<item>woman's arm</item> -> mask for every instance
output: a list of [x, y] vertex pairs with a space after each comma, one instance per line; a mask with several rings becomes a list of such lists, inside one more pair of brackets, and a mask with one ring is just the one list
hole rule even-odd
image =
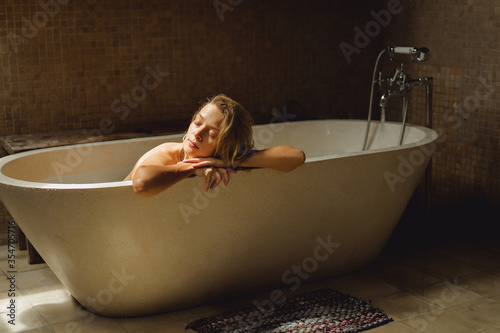
[[[214, 158], [195, 158], [182, 161], [185, 163], [192, 163], [194, 168], [198, 168], [206, 166], [212, 166], [218, 168], [226, 168], [229, 170], [233, 170], [233, 168], [244, 167], [267, 168], [285, 172], [289, 172], [305, 163], [305, 155], [303, 151], [287, 145], [282, 145], [262, 150], [255, 150], [250, 153], [247, 158], [242, 161], [237, 162], [234, 166], [227, 165], [221, 160]], [[208, 160], [208, 165], [206, 164]]]
[[149, 197], [164, 191], [173, 185], [195, 173], [195, 168], [191, 165], [183, 163], [179, 163], [174, 165], [150, 165], [148, 164], [140, 165], [135, 171], [132, 178], [134, 192], [142, 196]]
[[133, 188], [136, 193], [142, 196], [148, 197], [153, 196], [164, 191], [178, 182], [194, 174], [200, 177], [205, 177], [204, 192], [217, 187], [222, 180], [226, 186], [229, 181], [229, 173], [236, 173], [232, 170], [220, 169], [205, 162], [197, 167], [191, 163], [178, 162], [177, 154], [179, 149], [178, 144], [170, 143], [166, 143], [154, 148], [141, 157], [131, 172], [124, 180], [132, 180]]
[[305, 155], [303, 151], [288, 145], [282, 145], [262, 150], [254, 151], [250, 154], [248, 158], [237, 165], [240, 167], [259, 167], [268, 168], [280, 171], [287, 172], [291, 171], [305, 163]]
[[148, 197], [155, 195], [165, 190], [180, 181], [188, 177], [197, 171], [190, 165], [178, 164], [178, 160], [177, 153], [179, 148], [177, 143], [165, 143], [154, 148], [142, 156], [136, 164], [131, 172], [124, 180], [132, 180], [133, 188], [137, 194]]

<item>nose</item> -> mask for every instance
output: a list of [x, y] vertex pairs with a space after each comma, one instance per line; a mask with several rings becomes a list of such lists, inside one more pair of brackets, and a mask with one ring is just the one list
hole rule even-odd
[[203, 130], [204, 129], [200, 128], [198, 129], [193, 133], [197, 141], [203, 141], [202, 132]]

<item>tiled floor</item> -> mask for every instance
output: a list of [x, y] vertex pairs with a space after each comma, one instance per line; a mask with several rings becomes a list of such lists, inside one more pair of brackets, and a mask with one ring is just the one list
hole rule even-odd
[[[376, 263], [361, 271], [321, 281], [303, 284], [297, 292], [301, 293], [326, 286], [368, 300], [373, 300], [374, 305], [382, 309], [393, 318], [394, 322], [369, 331], [373, 333], [391, 333], [432, 332], [445, 333], [500, 332], [500, 237], [491, 241], [441, 242], [439, 246], [415, 245], [388, 247]], [[31, 332], [36, 333], [61, 332], [149, 332], [184, 332], [186, 324], [200, 317], [251, 304], [255, 296], [159, 315], [132, 319], [113, 319], [96, 316], [80, 308], [46, 265], [28, 265], [26, 251], [16, 250], [16, 301], [17, 305], [15, 326], [8, 324], [9, 287], [10, 283], [6, 278], [0, 279], [0, 332]], [[0, 264], [3, 274], [7, 276], [7, 246], [0, 248]]]

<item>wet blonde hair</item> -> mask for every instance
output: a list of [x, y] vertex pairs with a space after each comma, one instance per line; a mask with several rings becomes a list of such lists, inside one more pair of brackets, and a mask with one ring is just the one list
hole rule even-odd
[[223, 120], [219, 130], [215, 150], [213, 157], [217, 158], [233, 166], [235, 161], [245, 159], [251, 152], [254, 144], [252, 136], [253, 134], [252, 129], [253, 121], [251, 116], [247, 110], [240, 104], [232, 99], [223, 94], [219, 94], [209, 99], [193, 116], [193, 121], [202, 109], [207, 105], [211, 104], [217, 107], [219, 111], [223, 114]]

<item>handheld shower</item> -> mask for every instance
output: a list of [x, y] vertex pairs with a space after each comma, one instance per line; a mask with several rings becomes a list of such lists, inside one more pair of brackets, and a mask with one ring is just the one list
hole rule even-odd
[[414, 47], [398, 46], [392, 46], [387, 48], [389, 49], [388, 50], [391, 60], [393, 60], [393, 56], [397, 54], [406, 55], [410, 55], [412, 58], [412, 63], [415, 59], [419, 61], [424, 61], [428, 60], [429, 56], [429, 49], [425, 47], [418, 48]]

